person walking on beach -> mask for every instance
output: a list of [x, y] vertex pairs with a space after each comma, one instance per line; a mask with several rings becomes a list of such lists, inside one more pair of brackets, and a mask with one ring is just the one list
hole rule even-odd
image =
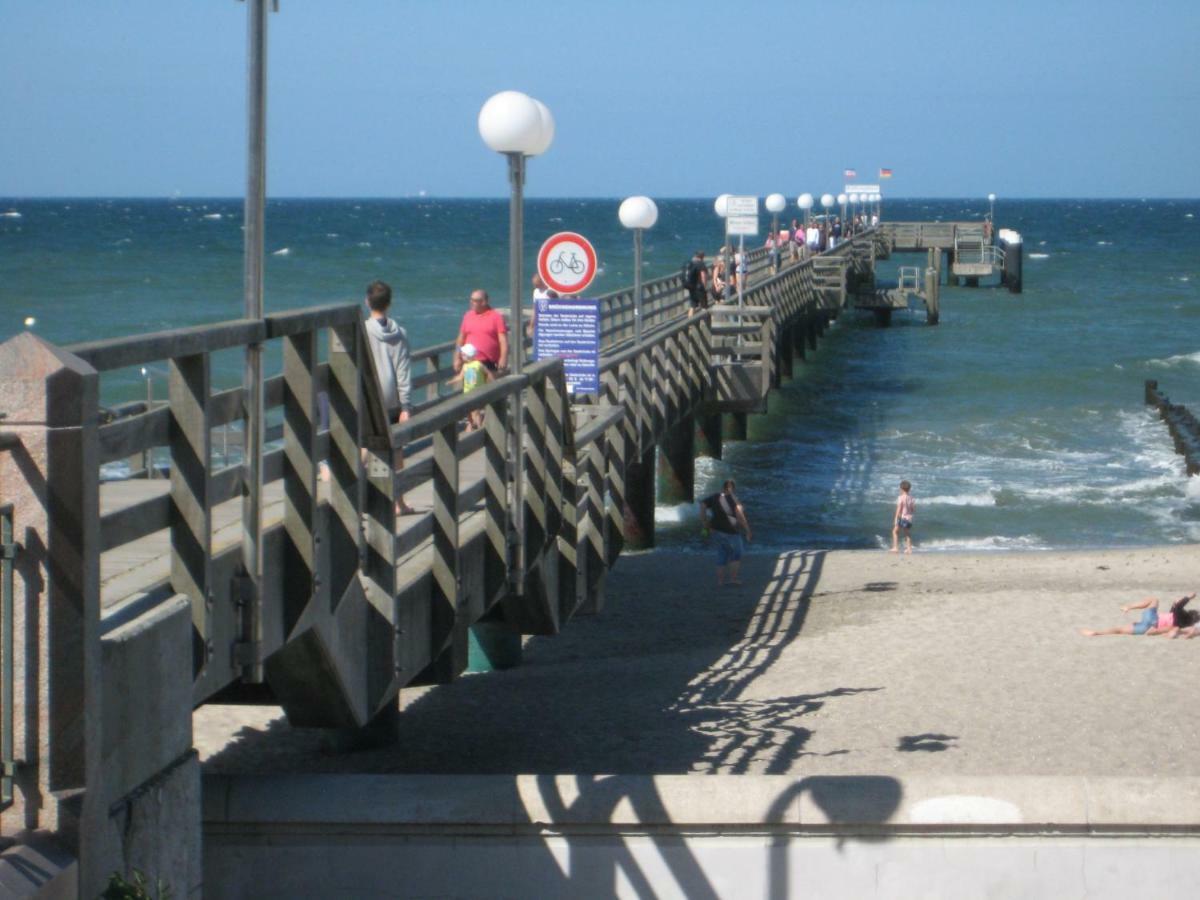
[[1129, 623], [1122, 626], [1098, 630], [1082, 629], [1080, 633], [1086, 637], [1117, 635], [1146, 635], [1151, 636], [1163, 634], [1174, 637], [1183, 630], [1189, 638], [1194, 636], [1196, 623], [1200, 620], [1200, 612], [1185, 609], [1186, 605], [1196, 596], [1195, 592], [1180, 598], [1174, 602], [1167, 613], [1161, 615], [1158, 610], [1159, 600], [1154, 597], [1148, 597], [1136, 603], [1121, 605], [1121, 611], [1145, 610], [1137, 623]]
[[711, 533], [715, 543], [717, 560], [716, 577], [717, 587], [723, 586], [726, 580], [727, 568], [729, 584], [741, 584], [739, 577], [740, 562], [743, 552], [743, 544], [741, 532], [745, 532], [745, 542], [751, 542], [752, 534], [744, 509], [734, 492], [735, 484], [733, 480], [726, 480], [721, 491], [701, 500], [699, 506], [703, 531], [706, 537]]
[[707, 271], [704, 259], [705, 255], [703, 250], [697, 250], [685, 267], [684, 274], [684, 285], [689, 297], [691, 307], [688, 313], [689, 317], [695, 314], [696, 310], [701, 310], [707, 307]]
[[456, 343], [456, 349], [453, 366], [456, 373], [462, 369], [463, 363], [461, 349], [466, 343], [475, 347], [477, 360], [493, 375], [506, 369], [509, 349], [508, 342], [508, 328], [504, 318], [498, 311], [490, 307], [488, 293], [482, 289], [476, 289], [470, 295], [470, 307], [463, 317]]
[[[388, 316], [392, 298], [392, 290], [387, 283], [377, 280], [367, 286], [365, 301], [369, 315], [364, 327], [389, 424], [407, 421], [411, 411], [411, 367], [409, 346], [406, 331]], [[396, 502], [395, 510], [397, 514], [408, 514], [413, 512], [401, 495]], [[403, 468], [403, 452], [396, 449], [394, 456], [394, 464], [397, 469]]]
[[911, 530], [915, 513], [915, 501], [911, 495], [911, 485], [909, 481], [903, 479], [900, 483], [900, 493], [897, 499], [892, 532], [893, 544], [890, 552], [899, 553], [899, 534], [903, 531], [906, 545], [905, 554], [912, 554], [912, 547]]

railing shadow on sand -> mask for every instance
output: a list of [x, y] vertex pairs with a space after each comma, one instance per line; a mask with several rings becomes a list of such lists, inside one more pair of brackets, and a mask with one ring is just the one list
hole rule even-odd
[[[274, 771], [493, 775], [492, 788], [510, 796], [504, 805], [517, 811], [516, 832], [541, 838], [546, 861], [525, 860], [523, 890], [536, 888], [539, 896], [611, 895], [623, 884], [642, 896], [659, 895], [667, 878], [688, 897], [722, 897], [694, 846], [695, 832], [736, 822], [770, 836], [765, 843], [767, 897], [788, 897], [795, 889], [788, 847], [802, 821], [797, 810], [806, 802], [828, 831], [881, 840], [871, 827], [886, 821], [900, 802], [900, 782], [887, 777], [857, 776], [770, 780], [773, 794], [722, 809], [710, 802], [708, 812], [730, 816], [730, 821], [680, 821], [691, 811], [684, 795], [709, 795], [705, 774], [788, 774], [814, 733], [811, 715], [836, 700], [882, 687], [859, 686], [760, 700], [747, 695], [754, 679], [768, 670], [803, 629], [824, 562], [824, 552], [799, 551], [749, 563], [744, 588], [706, 597], [662, 591], [648, 605], [641, 596], [625, 597], [552, 640], [532, 638], [522, 668], [466, 678], [427, 691], [405, 705], [400, 742], [393, 748], [336, 759], [320, 754], [320, 737], [275, 721], [264, 732], [246, 729], [204, 765], [215, 775], [253, 770], [264, 750]], [[518, 772], [533, 772], [536, 788], [523, 784]], [[740, 821], [749, 806], [757, 810], [755, 823]], [[657, 625], [674, 622], [669, 638]]]

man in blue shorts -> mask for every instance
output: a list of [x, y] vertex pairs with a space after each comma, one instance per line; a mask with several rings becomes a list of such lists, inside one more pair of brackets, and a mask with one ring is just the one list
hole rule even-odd
[[743, 508], [734, 493], [735, 484], [733, 480], [726, 480], [721, 492], [701, 500], [699, 506], [702, 525], [706, 537], [711, 532], [716, 547], [717, 559], [716, 577], [718, 587], [725, 583], [726, 568], [728, 568], [730, 584], [740, 584], [739, 571], [743, 548], [741, 532], [745, 532], [745, 541], [750, 542], [752, 538], [750, 527]]

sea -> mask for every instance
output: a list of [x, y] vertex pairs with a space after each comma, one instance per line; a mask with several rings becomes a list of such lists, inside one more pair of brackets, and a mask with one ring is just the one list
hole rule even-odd
[[[725, 477], [734, 477], [761, 552], [801, 548], [879, 548], [889, 543], [892, 511], [900, 479], [910, 480], [917, 506], [914, 540], [919, 551], [1005, 551], [1139, 546], [1200, 541], [1200, 478], [1189, 480], [1163, 423], [1143, 405], [1143, 382], [1154, 378], [1172, 399], [1200, 411], [1200, 200], [1001, 200], [995, 206], [996, 225], [1020, 231], [1024, 239], [1024, 291], [1018, 296], [992, 284], [942, 289], [940, 325], [926, 326], [923, 312], [900, 313], [883, 329], [866, 314], [845, 311], [792, 381], [771, 396], [769, 413], [751, 417], [748, 442], [727, 444], [723, 460], [698, 460], [697, 492], [714, 491]], [[242, 308], [242, 202], [237, 199], [37, 199], [0, 197], [0, 341], [27, 328], [58, 345], [238, 318]], [[417, 347], [452, 339], [472, 288], [488, 288], [496, 305], [507, 306], [508, 210], [505, 199], [271, 199], [266, 211], [266, 308], [270, 311], [360, 299], [368, 282], [381, 277], [395, 288], [394, 312]], [[567, 229], [586, 235], [597, 249], [601, 269], [590, 291], [601, 294], [632, 283], [632, 238], [617, 219], [618, 199], [529, 199], [525, 211], [527, 285], [537, 247], [552, 233]], [[695, 249], [715, 250], [722, 243], [722, 224], [708, 199], [659, 200], [659, 222], [644, 236], [644, 277], [676, 273]], [[987, 200], [885, 200], [882, 216], [893, 221], [979, 220], [987, 211]], [[694, 505], [657, 509], [659, 547], [703, 552]], [[105, 375], [103, 403], [165, 395], [165, 372], [152, 368]], [[214, 359], [215, 387], [232, 386], [241, 378], [236, 353]], [[898, 265], [923, 265], [923, 256], [897, 256], [880, 264], [879, 277], [895, 276]]]

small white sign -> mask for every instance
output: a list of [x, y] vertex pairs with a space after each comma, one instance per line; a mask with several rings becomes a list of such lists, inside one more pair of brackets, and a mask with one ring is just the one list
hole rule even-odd
[[880, 193], [880, 189], [879, 185], [852, 185], [848, 184], [844, 186], [844, 192], [848, 194], [854, 193], [861, 194], [871, 194]]
[[729, 196], [727, 199], [727, 216], [731, 218], [737, 216], [757, 216], [758, 212], [758, 198], [755, 196]]
[[733, 236], [753, 236], [759, 233], [758, 215], [731, 215], [726, 218], [727, 228], [727, 234]]

